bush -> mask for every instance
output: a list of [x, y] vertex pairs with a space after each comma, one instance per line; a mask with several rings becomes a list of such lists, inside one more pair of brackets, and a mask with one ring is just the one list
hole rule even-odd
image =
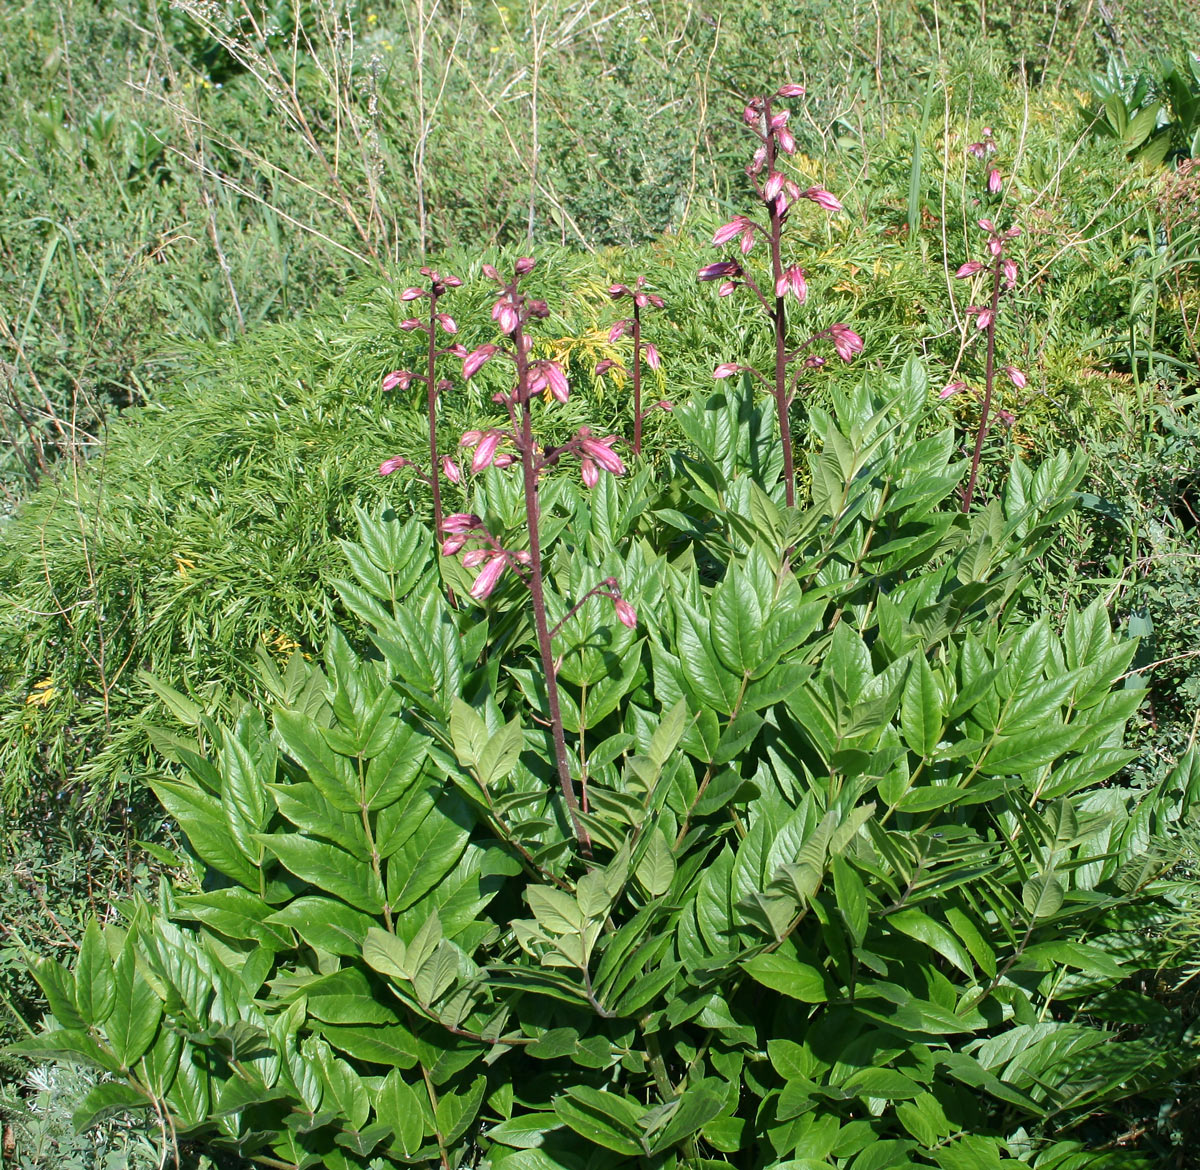
[[[1112, 688], [1132, 659], [1098, 606], [1071, 613], [1060, 634], [1013, 604], [1071, 502], [1083, 464], [1055, 455], [1034, 471], [1014, 462], [1005, 496], [966, 518], [952, 500], [963, 470], [947, 430], [920, 437], [928, 392], [921, 367], [910, 365], [898, 383], [874, 379], [815, 414], [810, 496], [794, 515], [781, 512], [769, 417], [738, 388], [681, 411], [692, 453], [675, 461], [689, 488], [682, 510], [656, 506], [668, 484], [644, 470], [622, 485], [609, 476], [589, 496], [557, 478], [543, 519], [558, 535], [546, 552], [548, 608], [561, 615], [594, 578], [611, 574], [642, 617], [630, 631], [593, 602], [556, 635], [568, 749], [592, 853], [581, 857], [556, 787], [546, 694], [520, 589], [502, 590], [484, 605], [447, 603], [424, 525], [396, 518], [365, 521], [340, 593], [370, 633], [360, 650], [334, 629], [320, 665], [293, 658], [284, 707], [157, 737], [186, 773], [153, 785], [195, 851], [198, 884], [129, 908], [125, 927], [89, 927], [74, 973], [46, 959], [34, 967], [58, 1024], [19, 1050], [92, 1062], [119, 1078], [94, 1090], [87, 1109], [166, 1108], [179, 1132], [291, 1166], [431, 1163], [553, 1168], [640, 1161], [700, 1166], [730, 1154], [755, 1165], [990, 1166], [1006, 1157], [1043, 1167], [1144, 1164], [1108, 1153], [1092, 1117], [1176, 1075], [1189, 1059], [1169, 1019], [1128, 980], [1141, 965], [1176, 822], [1196, 801], [1197, 765], [1190, 755], [1170, 780], [1139, 794], [1107, 783], [1125, 761], [1121, 733], [1140, 696]], [[512, 485], [490, 470], [473, 502], [493, 532], [511, 533]]]

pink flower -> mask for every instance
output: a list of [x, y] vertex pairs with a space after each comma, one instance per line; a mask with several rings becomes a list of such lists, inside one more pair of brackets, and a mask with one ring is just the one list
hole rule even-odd
[[815, 354], [810, 354], [805, 358], [804, 365], [807, 368], [814, 369], [822, 367], [826, 364], [825, 358]]
[[790, 110], [786, 109], [780, 109], [771, 115], [769, 126], [770, 130], [778, 130], [786, 125], [790, 117]]
[[615, 300], [623, 296], [631, 294], [631, 290], [625, 284], [614, 284], [609, 287], [608, 291], [611, 298]]
[[665, 302], [663, 298], [656, 294], [650, 294], [648, 297], [650, 304], [655, 307], [660, 309], [665, 306]]
[[843, 206], [839, 200], [823, 187], [815, 186], [803, 191], [801, 196], [816, 203], [824, 209], [832, 213], [843, 210]]
[[478, 548], [467, 551], [462, 557], [462, 564], [468, 568], [477, 568], [494, 555], [494, 550], [483, 548]]
[[1012, 413], [1003, 409], [997, 410], [997, 416], [1005, 425], [1010, 427], [1014, 425], [1016, 421], [1016, 416]]
[[1027, 379], [1024, 373], [1017, 368], [1010, 365], [1004, 367], [1004, 371], [1007, 375], [1014, 386], [1019, 389], [1025, 388], [1027, 384]]
[[1002, 176], [998, 169], [993, 168], [988, 175], [988, 189], [991, 194], [998, 194], [1002, 188]]
[[969, 389], [966, 383], [961, 381], [951, 381], [939, 394], [939, 399], [945, 400], [962, 391]]
[[763, 187], [763, 198], [769, 202], [777, 197], [783, 188], [784, 182], [784, 177], [782, 173], [777, 171], [771, 171]]
[[400, 323], [399, 328], [403, 331], [412, 331], [426, 328], [423, 322], [417, 319], [406, 319]]
[[983, 158], [985, 155], [985, 148], [983, 143], [972, 143], [967, 148], [967, 152], [976, 158]]
[[652, 369], [657, 370], [660, 368], [661, 359], [656, 347], [652, 344], [647, 344], [644, 348], [644, 354], [647, 365]]
[[446, 556], [452, 556], [458, 553], [465, 544], [468, 538], [466, 535], [456, 534], [447, 537], [443, 542], [441, 548], [441, 555]]
[[609, 330], [608, 341], [610, 344], [614, 344], [621, 339], [630, 323], [628, 319], [623, 319], [613, 324]]
[[791, 154], [795, 153], [796, 147], [795, 139], [792, 133], [786, 128], [781, 128], [775, 132], [781, 150], [786, 154]]
[[626, 469], [622, 459], [611, 449], [617, 440], [617, 435], [611, 435], [601, 439], [594, 439], [588, 427], [581, 427], [578, 433], [579, 448], [582, 456], [590, 457], [602, 469], [616, 475], [624, 474]]
[[468, 533], [483, 526], [480, 517], [474, 514], [458, 513], [447, 516], [443, 519], [442, 528], [443, 533], [459, 535]]
[[993, 221], [987, 218], [978, 220], [978, 225], [981, 229], [990, 233], [994, 233], [996, 229]]
[[493, 344], [484, 344], [473, 351], [463, 360], [463, 380], [468, 380], [492, 357], [498, 352], [499, 347]]
[[382, 476], [387, 476], [400, 468], [412, 465], [410, 461], [403, 457], [399, 456], [394, 456], [382, 462], [379, 468], [379, 474]]
[[485, 262], [482, 266], [482, 271], [484, 275], [493, 280], [498, 282], [503, 283], [502, 279], [495, 267]]
[[422, 297], [426, 295], [425, 290], [414, 287], [403, 289], [400, 295], [400, 301], [411, 301]]
[[987, 245], [989, 253], [994, 257], [999, 258], [1003, 250], [1003, 244], [1001, 240], [997, 238], [993, 238], [988, 241]]
[[737, 236], [743, 233], [747, 221], [745, 216], [738, 216], [718, 228], [712, 238], [713, 247], [718, 247], [727, 243]]
[[459, 446], [468, 448], [473, 447], [477, 444], [483, 436], [483, 432], [478, 430], [469, 430], [464, 433], [459, 442]]
[[492, 466], [498, 469], [503, 469], [509, 467], [514, 461], [514, 456], [506, 452], [500, 451], [495, 456], [492, 461]]
[[807, 296], [807, 288], [804, 270], [798, 266], [791, 266], [782, 273], [775, 285], [776, 296], [782, 297], [790, 290], [801, 304], [805, 303]]
[[476, 447], [472, 458], [471, 469], [472, 473], [478, 473], [491, 464], [497, 448], [503, 436], [500, 431], [489, 431], [482, 436]]
[[988, 326], [992, 323], [995, 317], [995, 313], [991, 308], [979, 306], [970, 306], [967, 310], [968, 314], [976, 316], [976, 327], [980, 330], [986, 330]]
[[718, 288], [718, 295], [721, 297], [726, 297], [732, 294], [738, 286], [734, 281], [724, 281]]
[[454, 319], [445, 313], [440, 312], [436, 314], [436, 318], [439, 324], [444, 331], [449, 334], [456, 334], [459, 329]]
[[456, 462], [450, 456], [446, 455], [441, 457], [440, 461], [442, 472], [450, 482], [457, 484], [461, 482], [462, 476], [461, 470]]
[[1015, 261], [1007, 258], [1003, 260], [1001, 265], [1006, 285], [1010, 289], [1015, 287], [1018, 271], [1018, 267]]
[[382, 391], [390, 391], [394, 389], [407, 390], [414, 375], [409, 370], [396, 370], [385, 375], [382, 381]]
[[746, 125], [753, 125], [758, 121], [761, 111], [761, 105], [757, 106], [752, 102], [745, 107], [743, 113], [743, 119]]
[[804, 86], [794, 83], [786, 83], [777, 90], [777, 96], [788, 97], [793, 97], [804, 96], [806, 91]]
[[715, 368], [713, 374], [714, 379], [722, 379], [730, 377], [738, 373], [741, 368], [737, 363], [722, 363]]
[[845, 324], [838, 323], [830, 327], [829, 333], [833, 341], [836, 352], [843, 361], [849, 362], [858, 353], [863, 352], [864, 346], [862, 338]]
[[637, 618], [636, 611], [632, 605], [623, 599], [616, 599], [614, 603], [616, 615], [619, 621], [630, 629], [636, 628], [637, 622]]
[[580, 465], [582, 481], [587, 488], [594, 488], [598, 482], [599, 478], [599, 469], [593, 460], [582, 456]]
[[459, 287], [463, 284], [462, 280], [452, 275], [447, 275], [441, 278], [442, 283], [451, 288]]
[[611, 359], [603, 359], [597, 363], [595, 370], [596, 376], [602, 376], [611, 369], [619, 366], [619, 363]]
[[965, 279], [975, 275], [984, 270], [985, 266], [983, 263], [976, 261], [968, 261], [961, 266], [955, 273], [955, 277], [959, 279]]
[[567, 378], [557, 363], [548, 360], [544, 365], [546, 380], [552, 396], [555, 400], [561, 403], [567, 403], [569, 396], [569, 387]]
[[470, 595], [477, 600], [482, 600], [488, 597], [494, 590], [502, 574], [507, 566], [507, 560], [503, 553], [494, 553], [481, 570], [469, 591]]
[[529, 257], [522, 257], [517, 260], [514, 266], [514, 270], [517, 276], [522, 276], [527, 274], [532, 271], [536, 264], [536, 260]]
[[517, 328], [519, 324], [519, 317], [510, 299], [504, 296], [494, 304], [491, 316], [497, 323], [502, 332], [506, 334], [512, 334]]
[[699, 281], [710, 281], [720, 279], [724, 277], [738, 277], [742, 275], [742, 270], [740, 265], [733, 261], [721, 261], [701, 268], [697, 275]]

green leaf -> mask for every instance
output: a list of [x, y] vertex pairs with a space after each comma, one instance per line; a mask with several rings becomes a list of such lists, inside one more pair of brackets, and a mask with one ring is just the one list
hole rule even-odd
[[411, 1158], [420, 1148], [429, 1129], [428, 1118], [428, 1101], [401, 1077], [399, 1071], [395, 1070], [386, 1077], [375, 1098], [375, 1110], [378, 1120], [392, 1129], [406, 1157]]
[[85, 1022], [93, 1027], [103, 1024], [112, 1012], [115, 1001], [115, 988], [113, 968], [101, 930], [97, 922], [93, 918], [88, 924], [81, 944], [75, 974], [77, 1007]]
[[641, 1131], [638, 1124], [642, 1111], [635, 1103], [618, 1094], [575, 1085], [554, 1100], [554, 1113], [561, 1121], [587, 1140], [606, 1149], [628, 1156], [637, 1156], [643, 1153]]
[[953, 964], [969, 978], [973, 975], [973, 965], [971, 955], [959, 940], [943, 926], [918, 909], [908, 907], [889, 915], [885, 920], [887, 926], [923, 943]]
[[465, 1134], [475, 1120], [487, 1089], [487, 1078], [485, 1074], [479, 1074], [468, 1088], [460, 1092], [444, 1091], [439, 1098], [436, 1110], [436, 1119], [445, 1145], [451, 1146]]
[[136, 970], [135, 939], [130, 935], [114, 967], [114, 1007], [104, 1026], [105, 1035], [117, 1059], [124, 1068], [131, 1068], [149, 1048], [158, 1029], [163, 1010], [162, 1004], [158, 997]]
[[331, 749], [310, 717], [303, 712], [279, 709], [274, 712], [274, 729], [286, 752], [292, 756], [335, 809], [344, 812], [358, 812], [360, 805], [357, 777], [351, 761], [347, 757], [339, 755]]
[[151, 1103], [144, 1092], [140, 1092], [131, 1085], [123, 1082], [105, 1082], [93, 1086], [87, 1094], [82, 1103], [73, 1113], [72, 1120], [76, 1132], [80, 1133], [103, 1120], [129, 1112], [148, 1108]]
[[56, 1020], [63, 1028], [70, 1030], [84, 1029], [85, 1022], [76, 1005], [74, 975], [60, 964], [51, 959], [39, 956], [31, 961], [30, 970], [41, 989]]
[[547, 1112], [521, 1114], [488, 1128], [485, 1135], [488, 1140], [519, 1149], [532, 1149], [542, 1145], [546, 1134], [561, 1127], [562, 1123], [556, 1114]]
[[650, 1151], [652, 1155], [661, 1153], [679, 1144], [721, 1113], [725, 1105], [725, 1093], [716, 1091], [704, 1083], [687, 1085], [676, 1110], [663, 1130], [655, 1140]]
[[268, 917], [264, 922], [294, 929], [308, 945], [337, 955], [358, 956], [367, 933], [377, 921], [369, 915], [353, 909], [342, 902], [329, 898], [309, 895], [297, 898]]
[[780, 951], [758, 955], [742, 964], [743, 969], [757, 982], [768, 988], [805, 1003], [813, 1004], [827, 1002], [828, 996], [824, 974], [819, 970]]
[[334, 845], [309, 839], [299, 834], [275, 834], [261, 834], [259, 838], [289, 871], [318, 890], [339, 897], [361, 911], [380, 914], [384, 903], [384, 892], [378, 877], [370, 867]]
[[1021, 893], [1022, 903], [1032, 919], [1052, 917], [1062, 906], [1065, 899], [1065, 893], [1061, 884], [1054, 874], [1038, 874], [1023, 885]]
[[924, 656], [919, 653], [913, 660], [902, 694], [900, 710], [900, 726], [906, 745], [920, 757], [927, 758], [932, 755], [940, 740], [945, 726], [940, 692], [932, 670]]
[[665, 894], [670, 887], [676, 871], [676, 865], [671, 846], [662, 830], [656, 827], [649, 832], [646, 848], [634, 871], [637, 880], [651, 897], [657, 897]]
[[120, 1063], [107, 1048], [86, 1032], [75, 1030], [55, 1030], [19, 1041], [9, 1046], [6, 1051], [25, 1055], [40, 1061], [62, 1060], [72, 1063], [89, 1065], [116, 1074], [121, 1071]]

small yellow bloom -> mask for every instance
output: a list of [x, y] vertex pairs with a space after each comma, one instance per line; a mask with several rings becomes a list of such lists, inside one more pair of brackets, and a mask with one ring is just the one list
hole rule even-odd
[[39, 706], [43, 708], [47, 707], [58, 694], [58, 690], [54, 685], [52, 678], [47, 678], [36, 684], [26, 700], [26, 705]]

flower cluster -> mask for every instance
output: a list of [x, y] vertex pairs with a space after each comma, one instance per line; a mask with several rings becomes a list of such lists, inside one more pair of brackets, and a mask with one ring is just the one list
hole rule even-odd
[[[975, 281], [982, 276], [988, 294], [986, 299], [968, 306], [966, 312], [978, 331], [986, 340], [983, 393], [969, 477], [963, 493], [963, 511], [970, 509], [985, 439], [993, 409], [997, 368], [995, 349], [995, 330], [1002, 297], [1016, 287], [1019, 271], [1017, 261], [1007, 254], [1012, 241], [1020, 237], [1021, 229], [1015, 225], [1002, 230], [992, 218], [980, 218], [977, 226], [986, 234], [985, 259], [965, 261], [955, 272], [956, 279]], [[986, 160], [997, 151], [991, 128], [984, 128], [983, 141], [970, 144], [967, 152], [977, 159]], [[1016, 389], [1024, 389], [1028, 383], [1025, 373], [1013, 364], [998, 367]], [[995, 197], [1003, 191], [1004, 183], [1002, 173], [994, 165], [988, 172], [986, 183], [989, 194]], [[972, 389], [967, 382], [955, 378], [940, 391], [940, 398], [947, 399]], [[1017, 417], [1009, 410], [996, 408], [995, 415], [1004, 425], [1013, 426]]]
[[[744, 370], [759, 378], [774, 395], [784, 457], [785, 498], [789, 507], [795, 503], [795, 475], [788, 413], [802, 372], [824, 364], [824, 359], [810, 350], [819, 340], [828, 339], [840, 359], [849, 361], [864, 348], [862, 338], [843, 322], [814, 333], [798, 346], [788, 347], [786, 301], [790, 297], [803, 306], [810, 296], [806, 270], [798, 264], [785, 262], [782, 253], [782, 230], [796, 204], [807, 200], [831, 214], [842, 210], [842, 202], [823, 186], [802, 187], [782, 170], [783, 157], [796, 153], [796, 141], [788, 126], [791, 111], [776, 104], [779, 99], [803, 96], [804, 87], [787, 83], [770, 96], [751, 97], [743, 110], [743, 120], [759, 141], [746, 171], [765, 212], [765, 220], [740, 213], [716, 229], [712, 239], [713, 247], [724, 248], [736, 241], [741, 259], [725, 259], [703, 266], [698, 273], [699, 281], [718, 282], [718, 296], [727, 297], [743, 287], [753, 294], [772, 323], [775, 343], [775, 366], [772, 378], [751, 367], [727, 361], [718, 365], [713, 374], [719, 380]], [[758, 280], [747, 267], [748, 258], [761, 239], [768, 253], [770, 280]], [[788, 367], [798, 365], [789, 379]]]
[[[634, 432], [632, 448], [635, 455], [640, 455], [643, 424], [646, 414], [655, 409], [672, 410], [671, 403], [661, 400], [644, 412], [642, 405], [641, 382], [643, 360], [650, 369], [657, 371], [661, 365], [661, 356], [653, 344], [643, 344], [641, 311], [649, 306], [661, 310], [664, 306], [663, 298], [657, 294], [645, 292], [646, 277], [639, 274], [633, 288], [621, 283], [612, 284], [607, 292], [615, 302], [627, 298], [633, 303], [633, 317], [618, 320], [609, 328], [608, 341], [610, 345], [615, 344], [628, 332], [632, 332], [633, 348], [632, 379], [634, 399]], [[614, 368], [629, 377], [631, 372], [614, 359], [604, 359], [597, 363], [595, 372], [600, 377]]]
[[427, 320], [409, 318], [402, 321], [399, 327], [404, 332], [424, 331], [427, 335], [427, 365], [425, 374], [405, 369], [396, 369], [384, 375], [381, 386], [384, 391], [406, 390], [415, 382], [424, 383], [427, 397], [430, 473], [426, 475], [410, 461], [398, 456], [386, 460], [380, 465], [379, 474], [386, 476], [402, 467], [412, 466], [430, 487], [433, 499], [435, 533], [441, 531], [442, 515], [439, 469], [453, 482], [459, 482], [458, 469], [448, 457], [439, 457], [436, 432], [438, 394], [452, 388], [450, 381], [436, 378], [436, 365], [438, 357], [449, 356], [465, 358], [467, 354], [465, 347], [458, 343], [438, 347], [438, 332], [452, 336], [458, 333], [458, 325], [451, 316], [438, 308], [438, 301], [450, 289], [460, 287], [463, 282], [457, 277], [423, 266], [419, 272], [429, 280], [429, 288], [409, 287], [401, 290], [400, 301], [409, 303], [429, 298], [429, 314]]

